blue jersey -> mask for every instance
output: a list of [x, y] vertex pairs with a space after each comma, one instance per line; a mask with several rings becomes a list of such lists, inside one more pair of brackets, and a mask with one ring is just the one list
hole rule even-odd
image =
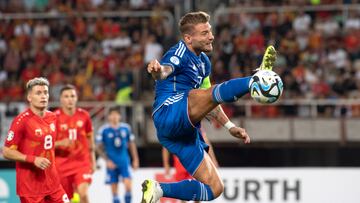
[[115, 128], [111, 127], [108, 123], [101, 126], [98, 132], [96, 139], [97, 143], [102, 143], [104, 146], [105, 152], [108, 158], [114, 162], [118, 166], [125, 165], [130, 165], [130, 157], [128, 151], [128, 143], [134, 140], [134, 136], [132, 133], [130, 125], [125, 123], [121, 123]]
[[[169, 66], [173, 68], [173, 72], [164, 80], [157, 80], [155, 89], [156, 93], [155, 101], [153, 106], [154, 112], [158, 109], [164, 104], [165, 100], [171, 96], [177, 95], [178, 93], [190, 91], [191, 89], [195, 89], [199, 88], [203, 81], [203, 79], [209, 76], [211, 69], [211, 64], [209, 59], [207, 55], [203, 52], [198, 56], [187, 48], [187, 47], [183, 41], [179, 41], [179, 42], [168, 50], [163, 57], [160, 62], [161, 65]], [[174, 99], [176, 100], [176, 96]]]

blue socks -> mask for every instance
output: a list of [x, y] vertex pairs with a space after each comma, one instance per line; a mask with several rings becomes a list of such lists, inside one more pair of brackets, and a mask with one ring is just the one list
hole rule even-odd
[[118, 196], [117, 195], [113, 195], [113, 203], [120, 203], [120, 200]]
[[194, 200], [195, 201], [210, 201], [214, 199], [213, 193], [211, 189], [208, 185], [202, 183], [196, 180], [184, 180], [184, 181], [173, 183], [160, 183], [160, 185], [163, 191], [163, 196], [188, 201]]
[[131, 203], [131, 197], [132, 199], [131, 192], [126, 192], [125, 197], [125, 203]]
[[[126, 192], [125, 197], [125, 203], [131, 203], [131, 199], [132, 197], [131, 192]], [[118, 195], [113, 195], [113, 203], [120, 203], [120, 199]]]
[[242, 77], [244, 78], [240, 78], [232, 79], [228, 81], [222, 83], [215, 86], [212, 92], [212, 97], [214, 102], [218, 103], [233, 102], [235, 101], [249, 92], [249, 82], [251, 78], [252, 77]]

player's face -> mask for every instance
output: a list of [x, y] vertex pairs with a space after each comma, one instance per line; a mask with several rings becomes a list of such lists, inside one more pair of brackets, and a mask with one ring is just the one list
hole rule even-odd
[[48, 105], [49, 95], [48, 86], [44, 85], [37, 85], [33, 87], [32, 88], [32, 89], [28, 92], [27, 99], [31, 106], [37, 109], [44, 110]]
[[60, 96], [60, 103], [62, 108], [71, 109], [77, 108], [76, 107], [77, 100], [78, 100], [76, 91], [73, 89], [67, 89], [69, 90], [64, 90]]
[[213, 49], [212, 43], [214, 39], [214, 37], [211, 30], [211, 25], [208, 23], [201, 23], [194, 26], [194, 30], [190, 37], [189, 36], [191, 46], [196, 53], [198, 54], [201, 52], [211, 52]]
[[115, 111], [111, 111], [108, 116], [109, 121], [111, 124], [115, 124], [119, 123], [121, 119], [121, 114], [120, 116], [119, 112]]

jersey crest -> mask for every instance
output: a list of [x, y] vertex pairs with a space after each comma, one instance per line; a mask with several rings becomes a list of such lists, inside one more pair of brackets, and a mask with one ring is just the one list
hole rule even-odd
[[125, 138], [127, 134], [125, 130], [121, 130], [121, 132], [120, 133], [123, 138]]
[[68, 125], [66, 124], [61, 124], [60, 127], [60, 129], [64, 131], [68, 129]]
[[108, 132], [108, 137], [111, 138], [115, 137], [114, 136], [114, 134], [110, 132], [109, 134]]
[[84, 122], [82, 120], [78, 120], [76, 123], [76, 124], [80, 129], [84, 124]]
[[35, 134], [34, 132], [35, 136], [40, 137], [42, 136], [42, 131], [39, 127], [38, 129], [35, 129]]

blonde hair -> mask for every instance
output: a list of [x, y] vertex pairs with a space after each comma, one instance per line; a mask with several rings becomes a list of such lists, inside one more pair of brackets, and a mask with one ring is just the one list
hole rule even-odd
[[30, 80], [26, 83], [26, 92], [27, 92], [31, 91], [33, 87], [38, 85], [42, 86], [46, 86], [49, 87], [49, 82], [46, 78], [42, 77], [36, 77]]
[[191, 12], [186, 14], [180, 19], [179, 24], [179, 29], [182, 35], [185, 34], [190, 34], [193, 28], [193, 26], [202, 23], [206, 23], [210, 21], [210, 15], [202, 11], [197, 11], [199, 12]]

